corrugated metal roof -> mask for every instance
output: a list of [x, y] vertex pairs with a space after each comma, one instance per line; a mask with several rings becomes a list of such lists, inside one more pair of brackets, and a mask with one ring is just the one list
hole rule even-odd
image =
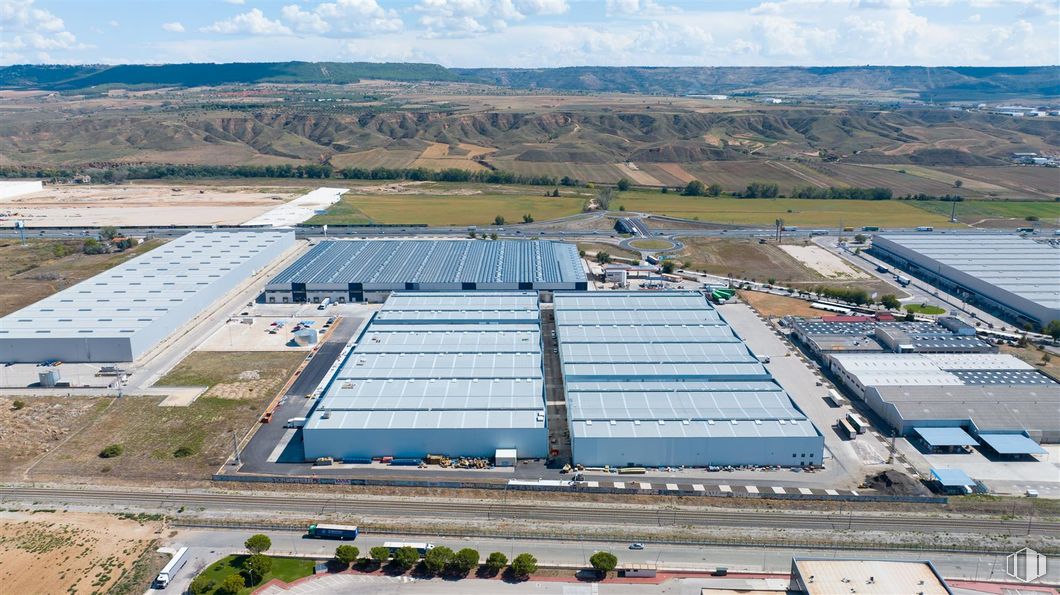
[[691, 438], [775, 436], [819, 436], [818, 432], [701, 294], [689, 292], [631, 292], [557, 293], [554, 297], [557, 327], [572, 437], [649, 438]]
[[586, 278], [576, 247], [571, 244], [542, 240], [506, 240], [486, 241], [464, 240], [328, 240], [318, 244], [270, 282], [269, 287], [298, 283], [314, 284], [357, 283], [368, 284], [439, 283], [518, 283], [522, 282], [559, 283], [585, 282]]

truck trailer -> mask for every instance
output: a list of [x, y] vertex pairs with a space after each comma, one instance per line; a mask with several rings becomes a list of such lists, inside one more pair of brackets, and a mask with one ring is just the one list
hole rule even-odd
[[159, 573], [154, 582], [154, 587], [158, 589], [165, 589], [170, 583], [178, 571], [186, 564], [188, 547], [180, 547], [172, 558]]

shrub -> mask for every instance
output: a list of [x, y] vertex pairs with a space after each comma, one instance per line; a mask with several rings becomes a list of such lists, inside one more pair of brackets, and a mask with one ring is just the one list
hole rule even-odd
[[271, 539], [267, 536], [263, 534], [255, 534], [247, 539], [244, 544], [246, 549], [253, 554], [259, 554], [269, 550], [271, 547]]
[[529, 553], [522, 553], [515, 557], [511, 564], [511, 571], [518, 577], [526, 577], [538, 570], [537, 559]]
[[445, 546], [437, 546], [427, 552], [424, 558], [425, 565], [431, 573], [438, 573], [444, 570], [450, 563], [453, 560], [454, 554], [453, 550]]
[[124, 448], [122, 444], [111, 444], [102, 449], [100, 453], [99, 452], [99, 457], [104, 458], [112, 458], [117, 457], [122, 455], [124, 451]]
[[12, 404], [12, 409], [17, 411], [22, 409], [27, 405], [24, 401], [15, 399]]
[[191, 448], [186, 446], [182, 446], [175, 450], [173, 456], [176, 458], [185, 458], [190, 456], [195, 453]]
[[631, 185], [630, 179], [622, 178], [617, 182], [616, 186], [619, 191], [625, 191], [629, 189]]
[[204, 595], [212, 591], [214, 586], [211, 580], [206, 575], [199, 575], [193, 579], [187, 591], [192, 595]]
[[360, 552], [356, 546], [350, 545], [340, 545], [336, 548], [335, 555], [335, 559], [340, 562], [343, 566], [347, 566], [355, 561], [358, 557]]
[[489, 570], [495, 573], [500, 571], [508, 562], [506, 555], [501, 552], [492, 552], [487, 558], [485, 564]]
[[231, 574], [226, 577], [219, 586], [216, 592], [222, 595], [238, 595], [246, 586], [245, 582], [241, 574]]
[[456, 553], [450, 562], [450, 566], [454, 574], [465, 575], [478, 566], [480, 559], [480, 555], [477, 550], [470, 548], [463, 548]]

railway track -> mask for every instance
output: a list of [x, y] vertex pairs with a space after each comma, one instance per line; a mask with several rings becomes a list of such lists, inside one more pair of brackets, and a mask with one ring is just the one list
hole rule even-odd
[[72, 505], [112, 506], [153, 511], [165, 511], [185, 507], [217, 511], [292, 512], [321, 516], [345, 514], [363, 517], [399, 518], [423, 518], [453, 520], [532, 521], [611, 526], [656, 526], [723, 527], [871, 531], [917, 533], [947, 533], [1025, 535], [1060, 537], [1060, 523], [1048, 520], [977, 517], [935, 517], [919, 515], [872, 515], [849, 513], [811, 513], [787, 511], [774, 512], [611, 506], [604, 504], [550, 504], [509, 502], [388, 500], [376, 498], [327, 498], [316, 496], [286, 495], [279, 496], [218, 494], [201, 492], [162, 492], [48, 488], [2, 488], [0, 492], [0, 502], [57, 503]]

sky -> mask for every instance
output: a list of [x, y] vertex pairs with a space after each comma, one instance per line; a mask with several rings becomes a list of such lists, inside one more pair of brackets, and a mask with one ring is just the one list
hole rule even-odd
[[552, 67], [590, 65], [611, 66], [716, 66], [951, 65], [994, 66], [1060, 64], [1060, 0], [354, 0], [0, 0], [0, 63], [141, 63], [303, 61], [429, 62], [451, 67]]

